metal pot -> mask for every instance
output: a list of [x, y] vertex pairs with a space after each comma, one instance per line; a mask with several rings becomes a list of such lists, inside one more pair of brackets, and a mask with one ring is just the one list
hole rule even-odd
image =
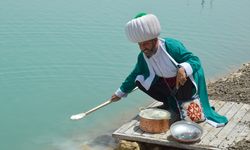
[[140, 129], [146, 132], [153, 133], [160, 133], [165, 132], [169, 129], [170, 123], [169, 124], [170, 117], [170, 113], [168, 111], [160, 109], [154, 108], [151, 108], [147, 109], [141, 110], [140, 114], [139, 112], [140, 122], [140, 126], [139, 124]]

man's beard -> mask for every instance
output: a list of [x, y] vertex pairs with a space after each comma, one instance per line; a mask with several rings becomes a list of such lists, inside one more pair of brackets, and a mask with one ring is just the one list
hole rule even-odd
[[142, 52], [149, 58], [156, 53], [156, 48], [154, 47], [151, 49], [146, 49]]

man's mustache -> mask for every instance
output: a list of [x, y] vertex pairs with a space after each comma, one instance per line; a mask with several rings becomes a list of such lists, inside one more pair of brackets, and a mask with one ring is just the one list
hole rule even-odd
[[143, 52], [146, 51], [153, 51], [150, 49], [144, 49]]

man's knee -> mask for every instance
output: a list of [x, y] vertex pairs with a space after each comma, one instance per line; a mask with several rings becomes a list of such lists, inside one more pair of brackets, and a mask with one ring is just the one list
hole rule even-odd
[[139, 81], [136, 81], [135, 83], [138, 88], [143, 91], [147, 91], [146, 90]]

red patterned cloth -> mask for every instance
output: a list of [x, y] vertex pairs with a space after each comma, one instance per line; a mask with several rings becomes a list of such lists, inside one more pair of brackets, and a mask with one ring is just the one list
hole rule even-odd
[[187, 110], [187, 117], [188, 115], [190, 119], [195, 122], [199, 121], [202, 117], [202, 111], [200, 107], [197, 103], [193, 102], [191, 102], [188, 107]]
[[194, 99], [189, 101], [182, 102], [179, 102], [179, 105], [181, 113], [183, 119], [186, 120], [196, 122], [200, 122], [205, 120], [205, 118], [202, 107], [201, 106], [199, 98]]

